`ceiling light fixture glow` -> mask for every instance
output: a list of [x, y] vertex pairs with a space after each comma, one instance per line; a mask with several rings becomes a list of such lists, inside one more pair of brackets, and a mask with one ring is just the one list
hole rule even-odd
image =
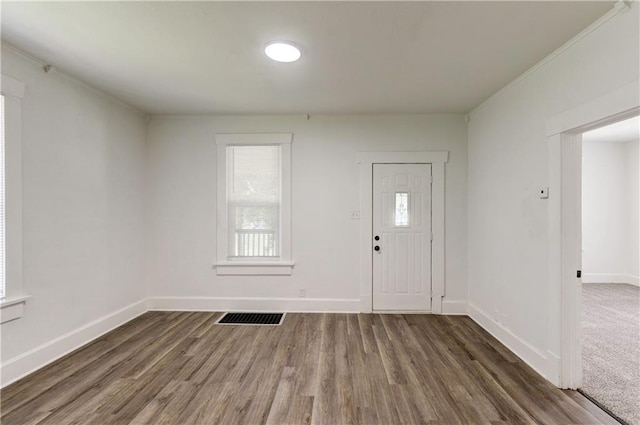
[[267, 44], [265, 48], [265, 54], [270, 58], [275, 61], [282, 62], [293, 62], [298, 60], [301, 56], [301, 52], [299, 48], [292, 43], [287, 41], [272, 41]]

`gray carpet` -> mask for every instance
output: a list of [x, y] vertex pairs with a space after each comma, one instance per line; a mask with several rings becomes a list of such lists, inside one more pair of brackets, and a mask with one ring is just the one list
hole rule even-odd
[[612, 283], [583, 284], [582, 316], [583, 336], [582, 358], [584, 375], [582, 390], [629, 424], [640, 425], [640, 288], [631, 285]]

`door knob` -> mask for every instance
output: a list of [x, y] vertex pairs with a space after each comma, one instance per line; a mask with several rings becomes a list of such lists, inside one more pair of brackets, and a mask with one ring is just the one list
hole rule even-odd
[[377, 242], [378, 240], [379, 242], [380, 238], [379, 236], [375, 236], [374, 238]]
[[379, 246], [375, 246], [374, 249], [376, 251], [380, 251], [380, 247]]

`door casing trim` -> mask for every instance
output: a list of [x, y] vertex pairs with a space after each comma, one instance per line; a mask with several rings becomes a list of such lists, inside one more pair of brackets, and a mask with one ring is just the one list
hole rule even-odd
[[371, 247], [373, 232], [372, 210], [373, 206], [373, 164], [431, 164], [433, 180], [432, 191], [432, 230], [433, 234], [432, 251], [432, 314], [442, 314], [442, 300], [445, 294], [445, 164], [448, 160], [449, 151], [387, 151], [383, 152], [357, 152], [357, 162], [359, 166], [360, 222], [360, 289], [361, 311], [365, 313], [372, 313], [372, 294], [373, 278], [372, 269], [373, 265]]
[[573, 389], [579, 388], [582, 382], [581, 335], [580, 315], [581, 311], [581, 279], [577, 278], [576, 271], [581, 269], [581, 174], [581, 133], [640, 114], [640, 81], [634, 81], [617, 89], [550, 118], [546, 121], [546, 130], [548, 150], [548, 169], [549, 187], [552, 194], [549, 199], [548, 218], [549, 223], [548, 242], [548, 345], [549, 362], [547, 378], [560, 388]]

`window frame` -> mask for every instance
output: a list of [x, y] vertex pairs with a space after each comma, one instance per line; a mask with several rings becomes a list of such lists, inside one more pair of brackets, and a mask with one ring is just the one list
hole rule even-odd
[[1, 75], [1, 93], [5, 99], [5, 246], [5, 298], [0, 301], [0, 323], [5, 323], [22, 317], [25, 304], [29, 296], [25, 294], [23, 284], [23, 239], [22, 212], [22, 100], [24, 96], [25, 85], [21, 82], [5, 75]]
[[[220, 133], [215, 135], [217, 154], [217, 202], [216, 231], [217, 251], [215, 267], [217, 275], [291, 275], [294, 264], [292, 256], [291, 230], [291, 146], [293, 137], [292, 133]], [[229, 247], [227, 185], [227, 148], [231, 146], [279, 146], [281, 150], [281, 189], [280, 212], [280, 256], [276, 258], [262, 257], [251, 257], [246, 259], [230, 259]]]

